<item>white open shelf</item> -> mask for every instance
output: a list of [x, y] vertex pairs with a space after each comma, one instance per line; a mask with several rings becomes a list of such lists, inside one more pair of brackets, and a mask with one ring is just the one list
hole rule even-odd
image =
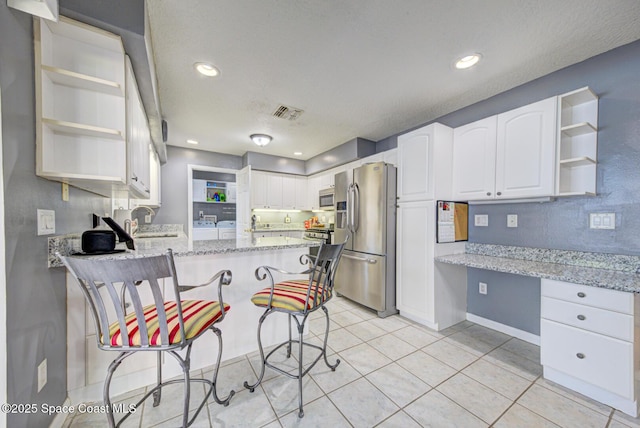
[[571, 125], [565, 126], [561, 128], [561, 132], [566, 136], [571, 137], [578, 136], [594, 132], [597, 132], [597, 128], [591, 124], [587, 122], [581, 122], [583, 123], [578, 123]]
[[91, 137], [104, 138], [120, 140], [124, 138], [122, 132], [116, 129], [112, 129], [89, 125], [63, 121], [47, 118], [43, 118], [42, 121], [45, 125], [52, 129], [54, 133], [86, 136]]
[[566, 167], [572, 167], [590, 165], [596, 164], [595, 160], [585, 156], [581, 157], [560, 160], [560, 162], [561, 166]]
[[556, 196], [573, 196], [596, 195], [596, 190], [598, 99], [597, 95], [588, 86], [562, 95], [558, 96], [558, 124], [557, 147]]
[[42, 65], [42, 71], [53, 83], [71, 87], [104, 93], [109, 95], [124, 96], [122, 85], [117, 82], [104, 79], [48, 65]]

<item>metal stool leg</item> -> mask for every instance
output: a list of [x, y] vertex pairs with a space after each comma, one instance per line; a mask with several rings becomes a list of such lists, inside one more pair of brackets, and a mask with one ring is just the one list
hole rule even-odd
[[326, 307], [322, 304], [322, 309], [325, 314], [326, 320], [326, 326], [325, 335], [324, 339], [322, 352], [324, 357], [325, 364], [333, 371], [334, 371], [340, 363], [340, 359], [336, 359], [336, 361], [333, 365], [329, 363], [326, 350], [330, 325], [330, 321], [328, 311]]
[[291, 348], [292, 340], [292, 334], [291, 321], [292, 315], [290, 314], [288, 314], [288, 319], [289, 337], [289, 341], [287, 347], [287, 357], [288, 359], [291, 355], [291, 351], [292, 347]]
[[103, 390], [103, 398], [107, 413], [108, 422], [110, 428], [115, 428], [115, 420], [111, 403], [109, 394], [110, 384], [114, 373], [117, 368], [125, 358], [131, 354], [130, 352], [123, 352], [118, 355], [118, 357], [111, 362], [108, 368], [107, 375], [104, 383]]
[[250, 390], [250, 392], [254, 392], [255, 388], [262, 382], [265, 372], [265, 366], [266, 362], [265, 359], [264, 352], [261, 340], [261, 328], [263, 323], [266, 318], [272, 311], [269, 309], [267, 309], [260, 318], [258, 326], [257, 335], [258, 342], [261, 360], [261, 371], [259, 376], [257, 382], [251, 385], [246, 380], [244, 383], [244, 387]]
[[219, 350], [216, 364], [216, 368], [214, 372], [212, 383], [212, 394], [215, 401], [219, 404], [223, 404], [225, 407], [228, 406], [231, 399], [235, 394], [235, 390], [231, 390], [226, 398], [219, 398], [217, 392], [217, 378], [220, 367], [221, 358], [222, 354], [223, 344], [220, 330], [214, 327], [212, 330], [217, 335], [219, 344]]
[[[157, 386], [162, 385], [162, 357], [161, 352], [157, 351]], [[161, 388], [157, 388], [153, 394], [153, 407], [157, 407], [161, 401]]]
[[306, 315], [300, 324], [296, 316], [295, 318], [297, 325], [299, 337], [299, 349], [298, 372], [298, 386], [299, 392], [298, 396], [299, 400], [299, 410], [298, 417], [300, 418], [304, 417], [302, 392], [303, 386], [303, 351], [304, 345], [303, 338], [304, 328], [304, 324], [306, 320]]

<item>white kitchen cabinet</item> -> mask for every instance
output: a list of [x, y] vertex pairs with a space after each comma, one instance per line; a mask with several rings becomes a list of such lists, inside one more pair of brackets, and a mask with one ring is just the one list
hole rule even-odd
[[295, 182], [295, 199], [296, 203], [294, 207], [296, 209], [306, 210], [311, 209], [309, 204], [308, 189], [307, 178], [302, 176], [297, 176], [294, 178]]
[[435, 216], [436, 210], [435, 201], [414, 201], [399, 204], [397, 211], [396, 278], [396, 304], [401, 316], [411, 319], [435, 330], [441, 330], [466, 319], [466, 270], [440, 263], [435, 263], [434, 257], [447, 254], [464, 253], [464, 242], [441, 244], [436, 244], [435, 231]]
[[280, 174], [267, 174], [267, 208], [274, 209], [283, 209], [283, 176]]
[[267, 173], [259, 171], [255, 171], [251, 170], [251, 208], [267, 208]]
[[[161, 166], [159, 157], [152, 144], [150, 144], [149, 149], [150, 188], [150, 195], [149, 199], [130, 199], [130, 208], [134, 208], [138, 206], [142, 205], [154, 208], [161, 207], [162, 203], [161, 198], [161, 184], [162, 180], [161, 175]], [[195, 187], [194, 189], [194, 202], [196, 202], [195, 196], [196, 196]], [[204, 195], [204, 191], [203, 189], [202, 195]]]
[[138, 87], [132, 66], [129, 57], [125, 56], [125, 63], [126, 107], [126, 115], [127, 121], [126, 125], [127, 157], [127, 183], [132, 194], [137, 197], [149, 200], [151, 191], [150, 176], [150, 161], [149, 148], [151, 143], [151, 137], [146, 114], [139, 94]]
[[454, 162], [453, 187], [453, 199], [462, 201], [493, 198], [495, 190], [496, 144], [497, 122], [497, 116], [493, 116], [454, 129], [454, 143], [453, 158]]
[[434, 123], [398, 137], [398, 188], [397, 195], [399, 202], [420, 201], [438, 199], [451, 199], [452, 140], [453, 136], [452, 129], [438, 123]]
[[639, 308], [639, 298], [637, 294], [551, 280], [541, 279], [541, 363], [544, 368], [544, 377], [636, 417], [638, 412], [636, 377], [639, 356], [638, 335], [634, 320]]
[[309, 176], [307, 182], [308, 191], [307, 200], [307, 205], [309, 209], [315, 210], [319, 209], [319, 192], [321, 188], [321, 176]]
[[195, 202], [206, 202], [206, 190], [207, 192], [206, 180], [202, 179], [192, 179], [192, 194], [193, 192], [192, 201]]
[[296, 177], [289, 175], [282, 175], [282, 209], [296, 209]]
[[547, 99], [457, 128], [454, 132], [454, 182], [453, 198], [459, 200], [487, 200], [529, 198], [552, 196], [554, 191], [556, 136], [556, 116], [557, 102], [556, 97]]
[[590, 195], [596, 195], [597, 134], [598, 112], [598, 96], [586, 87], [558, 96], [558, 118], [556, 188], [556, 196]]
[[384, 152], [382, 152], [384, 162], [392, 165], [396, 166], [398, 162], [398, 149], [396, 148], [394, 149], [388, 150]]
[[119, 191], [127, 191], [127, 163], [124, 48], [119, 36], [61, 16], [59, 22], [34, 18], [36, 113], [36, 174], [47, 179], [64, 182], [109, 197]]

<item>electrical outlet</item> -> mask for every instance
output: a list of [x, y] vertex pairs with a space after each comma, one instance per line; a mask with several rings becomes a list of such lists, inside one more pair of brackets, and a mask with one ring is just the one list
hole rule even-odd
[[488, 287], [487, 283], [481, 282], [479, 282], [479, 293], [485, 295], [487, 294], [487, 287]]
[[152, 218], [151, 214], [147, 214], [146, 216], [145, 214], [145, 223], [151, 223], [151, 218]]
[[516, 214], [511, 214], [507, 215], [507, 227], [510, 228], [517, 228], [518, 226], [518, 215]]
[[37, 369], [38, 391], [39, 393], [47, 383], [47, 360], [46, 358], [38, 365]]
[[199, 211], [199, 218], [203, 218], [204, 214], [204, 211], [200, 210], [202, 211]]
[[285, 220], [285, 223], [289, 223], [291, 222], [291, 218], [287, 215], [284, 220]]
[[256, 220], [257, 222], [261, 222], [261, 217], [260, 216], [256, 216]]
[[615, 229], [615, 213], [590, 213], [590, 229]]
[[487, 214], [481, 215], [475, 215], [474, 218], [474, 224], [475, 226], [484, 227], [488, 226], [488, 216]]

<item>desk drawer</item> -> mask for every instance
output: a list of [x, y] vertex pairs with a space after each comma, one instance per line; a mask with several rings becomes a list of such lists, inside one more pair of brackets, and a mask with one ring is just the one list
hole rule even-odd
[[571, 302], [633, 315], [633, 293], [619, 291], [564, 282], [546, 279], [542, 279], [541, 284], [541, 295]]
[[551, 321], [542, 318], [541, 323], [541, 364], [555, 369], [628, 399], [633, 399], [634, 368], [633, 359], [633, 344], [623, 341]]
[[633, 342], [634, 328], [634, 321], [633, 316], [621, 313], [569, 302], [543, 296], [541, 299], [541, 317], [550, 320], [609, 336], [630, 342]]

